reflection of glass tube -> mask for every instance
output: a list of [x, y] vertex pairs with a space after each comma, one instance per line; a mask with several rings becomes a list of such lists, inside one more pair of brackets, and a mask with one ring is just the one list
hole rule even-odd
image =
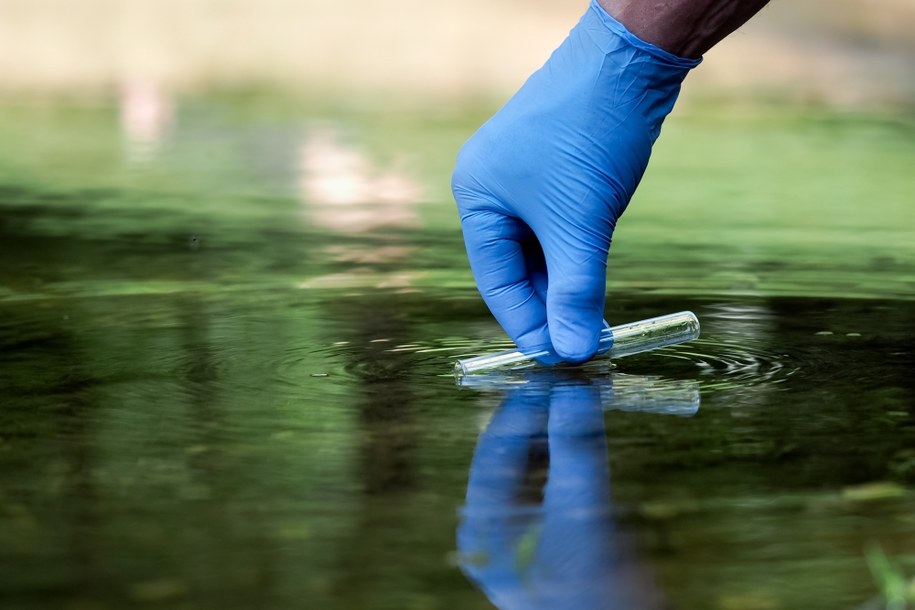
[[700, 407], [701, 394], [699, 382], [692, 380], [677, 380], [651, 376], [634, 376], [617, 373], [612, 376], [612, 385], [606, 388], [601, 385], [601, 397], [604, 408], [613, 410], [683, 416], [690, 417], [697, 413]]
[[[700, 327], [698, 319], [692, 312], [686, 311], [607, 328], [601, 332], [598, 350], [611, 358], [618, 358], [696, 339], [699, 335]], [[469, 375], [497, 368], [506, 368], [519, 365], [530, 365], [532, 360], [550, 355], [548, 350], [531, 353], [508, 351], [459, 360], [454, 365], [455, 375]]]
[[[605, 376], [591, 377], [588, 382], [599, 389], [603, 409], [623, 411], [674, 415], [690, 417], [696, 414], [700, 407], [700, 384], [694, 380], [677, 380], [654, 376], [630, 375], [617, 372], [611, 372]], [[533, 399], [538, 396], [549, 396], [552, 389], [563, 384], [563, 378], [554, 376], [551, 371], [542, 369], [527, 372], [523, 375], [507, 375], [496, 373], [484, 373], [459, 377], [455, 381], [460, 387], [485, 392], [513, 392], [524, 391]]]

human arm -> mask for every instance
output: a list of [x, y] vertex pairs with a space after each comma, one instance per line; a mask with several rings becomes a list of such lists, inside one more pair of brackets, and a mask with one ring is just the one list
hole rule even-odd
[[639, 38], [679, 56], [694, 58], [700, 57], [724, 38], [742, 25], [766, 5], [770, 0], [664, 0], [647, 2], [643, 0], [598, 0], [601, 7]]

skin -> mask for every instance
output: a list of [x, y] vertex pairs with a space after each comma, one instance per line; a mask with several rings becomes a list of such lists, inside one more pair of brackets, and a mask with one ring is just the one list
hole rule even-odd
[[632, 33], [643, 40], [681, 57], [698, 58], [720, 41], [747, 21], [767, 4], [769, 0], [599, 0], [600, 5], [612, 16], [623, 24]]

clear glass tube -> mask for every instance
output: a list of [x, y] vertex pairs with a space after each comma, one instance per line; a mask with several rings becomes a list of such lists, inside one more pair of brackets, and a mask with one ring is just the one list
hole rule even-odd
[[[697, 318], [691, 311], [684, 311], [603, 329], [600, 336], [598, 352], [611, 358], [618, 358], [696, 339], [700, 333], [700, 326]], [[513, 350], [459, 360], [454, 364], [454, 372], [458, 375], [470, 375], [495, 369], [513, 367], [526, 364], [532, 364], [533, 360], [549, 355], [548, 351], [529, 353]]]

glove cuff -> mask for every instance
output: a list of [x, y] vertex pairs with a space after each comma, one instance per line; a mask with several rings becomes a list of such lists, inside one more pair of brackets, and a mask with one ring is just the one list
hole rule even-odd
[[634, 47], [651, 55], [674, 68], [682, 68], [685, 72], [701, 64], [702, 58], [687, 58], [679, 56], [641, 39], [631, 32], [620, 22], [608, 13], [597, 0], [591, 0], [589, 11], [595, 15], [605, 27]]

